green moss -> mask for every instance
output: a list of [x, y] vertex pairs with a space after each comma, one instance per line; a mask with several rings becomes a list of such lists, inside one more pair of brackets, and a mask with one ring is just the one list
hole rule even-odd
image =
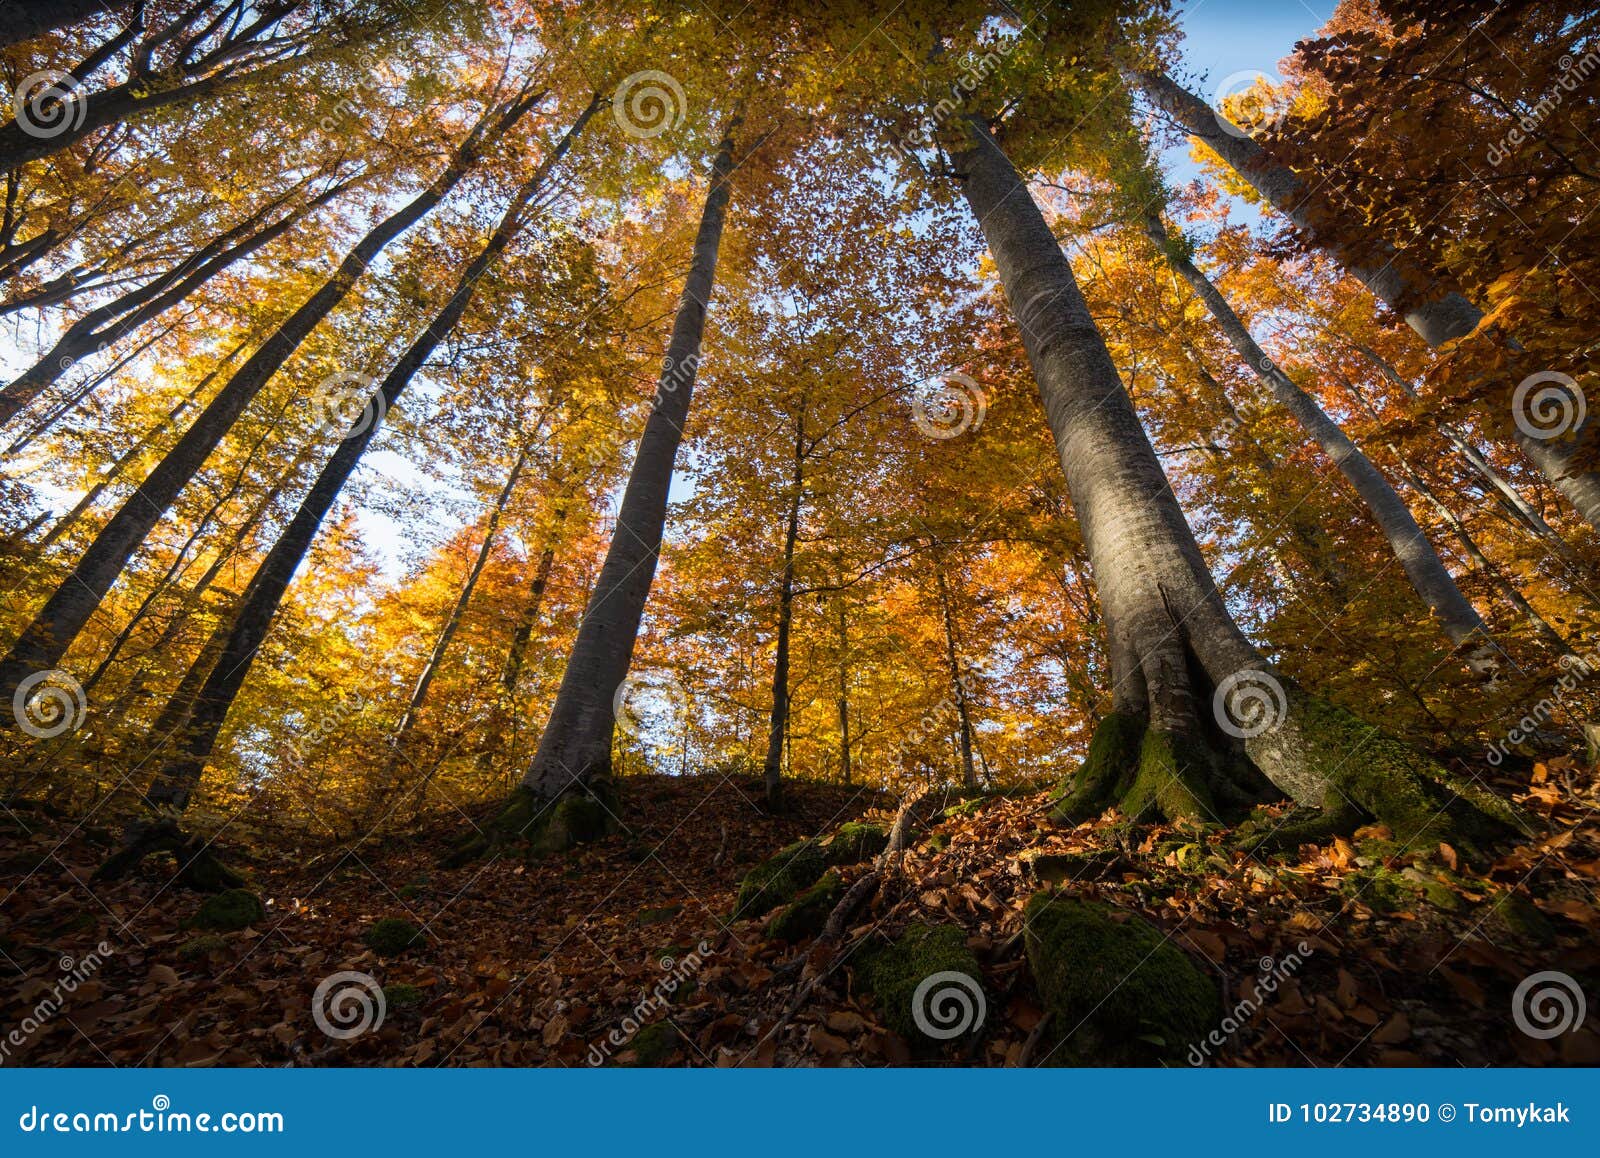
[[550, 854], [562, 852], [581, 844], [600, 839], [610, 832], [612, 825], [612, 814], [595, 796], [574, 793], [564, 797], [551, 808], [531, 846], [537, 853]]
[[409, 900], [414, 899], [422, 893], [422, 887], [416, 884], [407, 884], [398, 891], [398, 897], [403, 900]]
[[845, 890], [839, 874], [830, 871], [781, 910], [766, 926], [767, 938], [796, 943], [819, 934]]
[[669, 1021], [659, 1021], [642, 1027], [634, 1036], [628, 1047], [634, 1054], [633, 1066], [643, 1068], [659, 1067], [671, 1056], [678, 1043], [678, 1032]]
[[1330, 810], [1348, 809], [1351, 803], [1390, 827], [1401, 843], [1431, 845], [1445, 839], [1456, 843], [1493, 839], [1523, 825], [1513, 806], [1492, 794], [1456, 778], [1430, 758], [1333, 704], [1292, 687], [1287, 689], [1290, 719], [1302, 760], [1332, 784], [1323, 805]]
[[209, 897], [203, 902], [192, 923], [199, 928], [215, 931], [234, 931], [248, 927], [265, 917], [264, 906], [255, 894], [245, 889], [230, 889]]
[[926, 847], [930, 852], [937, 853], [944, 851], [949, 846], [950, 838], [949, 833], [941, 832], [935, 832], [926, 840]]
[[1448, 883], [1414, 868], [1394, 869], [1378, 862], [1345, 877], [1341, 884], [1342, 893], [1377, 911], [1387, 913], [1428, 909], [1450, 913], [1461, 912], [1467, 903]]
[[1042, 891], [1029, 900], [1025, 910], [1025, 942], [1029, 965], [1045, 1005], [1053, 1013], [1065, 1059], [1079, 1063], [1121, 1065], [1145, 1064], [1177, 1058], [1214, 1026], [1221, 1010], [1217, 984], [1151, 924], [1106, 904]]
[[1208, 755], [1199, 745], [1178, 736], [1150, 728], [1145, 730], [1140, 746], [1138, 762], [1132, 782], [1118, 800], [1121, 810], [1134, 821], [1163, 818], [1174, 821], [1187, 820], [1205, 824], [1216, 812], [1215, 806], [1206, 787], [1206, 773], [1212, 765]]
[[408, 921], [398, 918], [383, 918], [376, 922], [363, 938], [368, 947], [381, 955], [387, 956], [400, 954], [408, 949], [424, 943], [424, 935]]
[[1538, 946], [1547, 946], [1555, 940], [1556, 931], [1549, 919], [1519, 892], [1503, 892], [1489, 899], [1475, 915], [1480, 922], [1478, 932], [1495, 942], [1513, 941]]
[[394, 983], [383, 986], [382, 990], [387, 1008], [393, 1010], [405, 1010], [421, 1005], [425, 999], [424, 991], [417, 986], [405, 983]]
[[224, 938], [215, 934], [204, 934], [187, 940], [178, 947], [178, 955], [185, 960], [196, 960], [207, 956], [212, 952], [226, 948], [227, 943]]
[[888, 846], [889, 834], [881, 825], [860, 821], [843, 824], [822, 845], [829, 865], [836, 866], [856, 864], [876, 856]]
[[942, 819], [953, 819], [965, 816], [974, 815], [981, 811], [988, 801], [984, 796], [976, 796], [945, 808], [940, 814]]
[[1146, 728], [1145, 721], [1140, 717], [1124, 713], [1111, 713], [1100, 721], [1091, 739], [1087, 755], [1075, 775], [1058, 788], [1059, 801], [1051, 816], [1060, 822], [1075, 823], [1096, 816], [1114, 801], [1140, 761], [1141, 744]]
[[1025, 850], [1017, 856], [1024, 876], [1045, 885], [1057, 885], [1069, 881], [1103, 879], [1126, 865], [1122, 853], [1116, 848], [1080, 849], [1048, 853], [1035, 849]]
[[[907, 929], [898, 940], [868, 957], [863, 966], [864, 984], [874, 997], [886, 1023], [910, 1043], [926, 1048], [940, 1046], [952, 1038], [927, 1034], [925, 1026], [938, 1032], [964, 1028], [956, 1037], [969, 1038], [980, 1030], [987, 1012], [981, 989], [983, 976], [978, 961], [967, 946], [965, 931], [956, 925], [916, 925]], [[923, 992], [918, 1006], [918, 988], [937, 974], [961, 974], [971, 983], [938, 983]]]
[[801, 840], [787, 846], [745, 875], [739, 886], [734, 913], [735, 917], [749, 917], [762, 915], [780, 904], [786, 903], [821, 878], [828, 866], [824, 852], [814, 840]]

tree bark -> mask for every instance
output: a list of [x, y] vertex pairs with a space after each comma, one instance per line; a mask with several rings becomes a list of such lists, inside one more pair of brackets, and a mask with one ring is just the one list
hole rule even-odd
[[658, 560], [676, 454], [688, 416], [729, 197], [734, 160], [734, 137], [742, 117], [736, 113], [727, 126], [715, 160], [693, 250], [693, 260], [680, 300], [654, 403], [640, 440], [605, 560], [585, 611], [552, 711], [534, 758], [518, 786], [524, 801], [514, 800], [504, 815], [502, 826], [523, 834], [541, 814], [543, 805], [571, 792], [608, 793], [615, 714], [614, 696], [628, 673], [639, 627]]
[[1485, 623], [1462, 592], [1399, 495], [1361, 450], [1310, 396], [1264, 353], [1220, 291], [1184, 252], [1184, 240], [1171, 238], [1158, 215], [1149, 216], [1145, 230], [1175, 272], [1190, 285], [1212, 315], [1229, 343], [1296, 422], [1309, 434], [1355, 490], [1381, 530], [1415, 590], [1438, 619], [1449, 640], [1469, 651], [1469, 662], [1486, 675], [1494, 666], [1484, 647], [1489, 635]]
[[[1483, 318], [1482, 311], [1464, 296], [1407, 260], [1405, 253], [1391, 249], [1388, 260], [1378, 266], [1353, 258], [1332, 228], [1331, 213], [1287, 166], [1278, 163], [1239, 129], [1224, 130], [1219, 113], [1163, 73], [1126, 70], [1125, 79], [1145, 92], [1153, 104], [1214, 150], [1242, 178], [1308, 236], [1312, 243], [1328, 251], [1381, 301], [1392, 307], [1431, 348], [1474, 332]], [[1536, 438], [1519, 429], [1514, 436], [1518, 446], [1590, 525], [1600, 529], [1600, 474], [1574, 465], [1573, 456], [1590, 425], [1585, 421], [1570, 441]]]
[[132, 0], [9, 0], [0, 10], [0, 49], [42, 36], [47, 33], [78, 24], [100, 14], [121, 12], [131, 6]]
[[[1204, 822], [1228, 802], [1242, 806], [1265, 791], [1255, 769], [1297, 801], [1318, 805], [1342, 822], [1362, 813], [1378, 816], [1405, 840], [1424, 839], [1445, 829], [1497, 830], [1512, 814], [1489, 794], [1454, 783], [1432, 762], [1278, 675], [1239, 629], [1217, 590], [1059, 244], [1021, 177], [983, 123], [970, 117], [971, 146], [952, 159], [966, 198], [989, 246], [1036, 378], [1099, 591], [1112, 667], [1112, 713], [1101, 722], [1065, 810], [1116, 803], [1136, 818], [1151, 814]], [[1239, 700], [1259, 694], [1264, 712], [1253, 712]], [[1241, 746], [1251, 762], [1243, 765], [1234, 755]]]
[[[497, 694], [485, 729], [486, 741], [478, 756], [478, 769], [486, 774], [492, 770], [497, 758], [506, 745], [505, 731], [511, 727], [518, 685], [528, 646], [539, 618], [555, 559], [555, 546], [553, 540], [540, 551], [528, 593], [513, 631], [498, 683]], [[565, 519], [564, 509], [558, 507], [555, 513], [557, 520]]]
[[540, 97], [530, 94], [485, 113], [460, 146], [443, 174], [415, 198], [374, 226], [341, 263], [337, 271], [268, 338], [215, 396], [185, 434], [103, 528], [68, 577], [58, 587], [0, 664], [0, 699], [9, 702], [19, 683], [33, 672], [56, 667], [138, 547], [258, 393], [312, 331], [348, 294], [371, 262], [392, 241], [434, 208], [467, 173], [484, 147], [509, 129]]

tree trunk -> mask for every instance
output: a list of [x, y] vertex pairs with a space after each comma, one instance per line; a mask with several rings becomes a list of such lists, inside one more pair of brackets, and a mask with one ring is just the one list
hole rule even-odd
[[346, 297], [359, 277], [386, 246], [438, 204], [471, 167], [482, 148], [508, 128], [539, 99], [535, 93], [486, 113], [459, 147], [444, 173], [426, 190], [371, 229], [341, 263], [336, 273], [262, 344], [211, 401], [192, 426], [109, 521], [0, 664], [0, 699], [9, 702], [20, 682], [36, 671], [56, 667], [135, 551], [253, 399], [316, 326]]
[[850, 724], [848, 637], [845, 600], [841, 595], [838, 600], [839, 651], [837, 704], [840, 735], [840, 752], [842, 780], [845, 785], [850, 785], [852, 774]]
[[797, 429], [794, 451], [795, 455], [791, 499], [787, 518], [780, 575], [777, 632], [767, 747], [764, 762], [765, 802], [770, 811], [780, 809], [782, 802], [782, 761], [788, 724], [790, 701], [789, 687], [790, 643], [794, 590], [794, 558], [804, 491], [803, 457], [804, 453], [803, 426]]
[[[1441, 786], [1446, 773], [1405, 746], [1280, 678], [1239, 629], [1216, 588], [1063, 253], [1023, 180], [980, 121], [971, 118], [972, 145], [953, 159], [966, 199], [989, 244], [1039, 387], [1099, 591], [1113, 675], [1112, 713], [1101, 722], [1063, 813], [1083, 813], [1114, 802], [1135, 818], [1154, 814], [1209, 822], [1227, 805], [1243, 806], [1266, 791], [1254, 768], [1297, 801], [1324, 806], [1339, 823], [1361, 811], [1381, 818], [1407, 841], [1459, 826], [1493, 830], [1509, 810], [1487, 794], [1462, 786]], [[1240, 760], [1224, 734], [1241, 741], [1254, 769]]]
[[1315, 441], [1351, 485], [1374, 518], [1418, 594], [1437, 617], [1448, 639], [1467, 650], [1474, 669], [1488, 675], [1494, 665], [1486, 647], [1488, 628], [1461, 591], [1399, 495], [1367, 457], [1313, 399], [1264, 353], [1220, 291], [1184, 252], [1182, 239], [1172, 240], [1157, 214], [1146, 220], [1147, 233], [1175, 271], [1199, 296], [1234, 349], [1286, 410]]
[[963, 788], [969, 791], [977, 791], [978, 783], [973, 753], [973, 734], [966, 685], [961, 669], [958, 651], [954, 617], [946, 573], [936, 545], [930, 543], [933, 565], [941, 608], [946, 648], [946, 660], [958, 717], [958, 748], [961, 766]]
[[478, 281], [523, 226], [528, 205], [600, 103], [597, 96], [513, 197], [483, 249], [463, 269], [447, 302], [394, 366], [378, 389], [383, 405], [370, 422], [364, 414], [325, 465], [294, 516], [253, 577], [231, 623], [221, 625], [207, 649], [217, 657], [195, 698], [192, 712], [179, 705], [173, 711], [187, 714], [173, 758], [164, 763], [146, 797], [151, 806], [183, 809], [198, 781], [225, 719], [294, 574], [309, 549], [322, 522], [381, 425], [382, 414], [395, 405], [414, 376], [459, 321], [470, 303]]
[[130, 7], [133, 0], [8, 0], [0, 10], [0, 49], [42, 36], [47, 33], [81, 23], [92, 17], [109, 12], [118, 13]]
[[[659, 555], [675, 458], [689, 410], [731, 186], [734, 139], [741, 117], [736, 113], [727, 127], [714, 162], [685, 287], [682, 292], [653, 407], [641, 436], [607, 553], [571, 651], [554, 706], [534, 758], [496, 828], [504, 835], [526, 834], [545, 821], [546, 806], [566, 794], [608, 795], [616, 693], [627, 673]], [[460, 855], [474, 855], [478, 850], [469, 844]]]
[[525, 448], [518, 455], [491, 509], [481, 544], [456, 600], [417, 680], [405, 711], [391, 738], [391, 744], [396, 754], [402, 756], [430, 687], [448, 648], [458, 630], [479, 579], [491, 555], [501, 519], [525, 465], [527, 452]]
[[[479, 754], [477, 763], [479, 771], [486, 774], [491, 771], [501, 751], [506, 747], [504, 734], [513, 720], [517, 689], [527, 649], [539, 618], [555, 559], [555, 549], [553, 540], [540, 552], [528, 593], [513, 631], [498, 683], [498, 690], [485, 731], [486, 741]], [[557, 520], [565, 519], [565, 509], [558, 507], [555, 513]]]
[[[1473, 332], [1482, 320], [1482, 311], [1460, 293], [1409, 262], [1402, 251], [1391, 251], [1388, 260], [1377, 266], [1355, 259], [1339, 240], [1330, 209], [1288, 167], [1278, 163], [1237, 127], [1225, 130], [1219, 113], [1162, 73], [1127, 70], [1125, 78], [1144, 91], [1156, 107], [1176, 120], [1187, 132], [1203, 141], [1314, 243], [1330, 252], [1350, 274], [1399, 314], [1433, 348]], [[1585, 422], [1570, 441], [1536, 438], [1519, 429], [1514, 437], [1519, 447], [1589, 524], [1600, 530], [1600, 474], [1575, 466], [1572, 459], [1589, 426]]]

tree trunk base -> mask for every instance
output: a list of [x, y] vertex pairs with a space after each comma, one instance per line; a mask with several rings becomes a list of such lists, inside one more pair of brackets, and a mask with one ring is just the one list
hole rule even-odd
[[[1079, 823], [1115, 806], [1134, 822], [1221, 823], [1239, 819], [1243, 808], [1279, 796], [1273, 782], [1305, 806], [1306, 812], [1268, 831], [1246, 833], [1240, 845], [1250, 851], [1283, 848], [1327, 839], [1373, 821], [1387, 825], [1399, 841], [1424, 847], [1444, 840], [1471, 850], [1517, 831], [1532, 833], [1532, 826], [1514, 807], [1491, 792], [1453, 776], [1432, 759], [1334, 705], [1291, 686], [1285, 686], [1281, 717], [1243, 742], [1247, 758], [1202, 740], [1150, 728], [1140, 716], [1114, 712], [1099, 723], [1081, 768], [1061, 789], [1051, 817], [1060, 823]], [[1272, 769], [1272, 784], [1258, 769]]]
[[178, 863], [177, 881], [195, 891], [213, 893], [247, 886], [245, 878], [222, 862], [201, 838], [184, 833], [175, 821], [164, 820], [156, 822], [136, 821], [129, 824], [124, 834], [123, 845], [94, 873], [94, 879], [113, 881], [124, 879], [149, 856], [158, 852], [172, 852]]
[[1165, 821], [1207, 825], [1239, 818], [1251, 806], [1271, 797], [1271, 787], [1248, 762], [1199, 739], [1150, 727], [1143, 718], [1126, 713], [1113, 713], [1101, 721], [1091, 741], [1089, 752], [1077, 775], [1061, 789], [1061, 799], [1051, 813], [1058, 822], [1078, 823], [1115, 806], [1133, 823]]
[[518, 787], [489, 825], [464, 837], [439, 863], [441, 868], [458, 868], [488, 856], [516, 848], [528, 860], [554, 855], [621, 831], [616, 795], [608, 781], [594, 783], [547, 801], [526, 787]]

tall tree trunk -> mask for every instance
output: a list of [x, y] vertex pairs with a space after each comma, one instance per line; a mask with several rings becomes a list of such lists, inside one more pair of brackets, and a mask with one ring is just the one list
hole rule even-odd
[[[458, 630], [478, 582], [491, 555], [502, 517], [526, 463], [527, 453], [525, 447], [518, 454], [509, 473], [494, 502], [487, 521], [482, 542], [449, 614], [418, 677], [401, 720], [391, 736], [391, 743], [396, 755], [404, 756], [404, 750], [416, 725], [419, 714], [449, 646]], [[425, 785], [431, 774], [432, 761], [424, 778]], [[419, 792], [418, 802], [419, 808], [423, 796]]]
[[[574, 642], [552, 711], [534, 758], [496, 827], [501, 834], [525, 834], [546, 819], [546, 805], [567, 794], [609, 795], [616, 694], [629, 669], [639, 627], [658, 560], [676, 454], [689, 412], [734, 169], [734, 137], [742, 118], [735, 113], [726, 129], [714, 162], [686, 283], [682, 292], [655, 399], [636, 452], [607, 553]], [[459, 855], [474, 855], [483, 849], [469, 843]]]
[[1373, 464], [1322, 408], [1264, 353], [1220, 291], [1186, 254], [1184, 240], [1171, 238], [1157, 214], [1146, 220], [1146, 231], [1176, 273], [1189, 284], [1213, 316], [1229, 343], [1297, 423], [1313, 438], [1363, 501], [1404, 569], [1414, 589], [1433, 612], [1451, 642], [1469, 650], [1469, 662], [1486, 675], [1494, 666], [1487, 648], [1487, 626], [1463, 594], [1401, 498]]
[[0, 390], [0, 427], [6, 423], [84, 357], [105, 350], [123, 336], [181, 302], [216, 275], [287, 232], [303, 218], [347, 188], [351, 182], [339, 183], [269, 226], [251, 231], [260, 214], [221, 236], [189, 258], [138, 287], [84, 314], [67, 328], [50, 350]]
[[978, 783], [973, 753], [973, 733], [966, 684], [960, 665], [953, 609], [946, 573], [936, 544], [930, 543], [933, 566], [941, 608], [946, 648], [946, 660], [958, 717], [958, 748], [961, 765], [963, 787], [969, 791], [976, 791]]
[[449, 299], [393, 367], [378, 389], [383, 404], [374, 420], [359, 419], [325, 465], [294, 516], [253, 577], [231, 622], [221, 623], [196, 663], [216, 657], [190, 708], [184, 703], [173, 705], [169, 717], [184, 718], [175, 754], [163, 764], [146, 796], [151, 806], [183, 810], [198, 781], [225, 719], [294, 574], [312, 544], [320, 525], [381, 425], [382, 414], [395, 405], [414, 376], [459, 321], [469, 305], [478, 281], [524, 225], [529, 204], [601, 102], [597, 96], [513, 197], [481, 252], [463, 268]]
[[839, 652], [837, 705], [840, 734], [840, 755], [842, 779], [845, 785], [851, 785], [852, 769], [850, 727], [851, 720], [849, 689], [848, 629], [845, 600], [842, 595], [838, 599]]
[[0, 9], [0, 48], [24, 42], [54, 31], [72, 26], [104, 13], [119, 13], [132, 6], [132, 0], [8, 0]]
[[249, 404], [322, 319], [344, 299], [371, 262], [392, 241], [438, 204], [466, 174], [485, 145], [496, 139], [537, 102], [541, 94], [529, 94], [486, 113], [459, 146], [444, 173], [423, 192], [374, 227], [344, 259], [335, 274], [269, 337], [216, 395], [185, 434], [103, 528], [68, 577], [58, 587], [0, 664], [0, 701], [9, 702], [21, 681], [36, 671], [56, 667], [133, 554]]
[[[528, 593], [513, 630], [498, 682], [497, 692], [485, 730], [486, 741], [478, 756], [477, 765], [480, 773], [490, 773], [501, 752], [507, 748], [505, 732], [512, 727], [518, 685], [528, 646], [539, 618], [555, 560], [555, 546], [553, 537], [539, 554]], [[559, 506], [554, 514], [557, 520], [565, 519], [565, 509]]]
[[[1318, 245], [1329, 252], [1379, 299], [1395, 310], [1433, 348], [1473, 332], [1482, 320], [1482, 311], [1468, 299], [1407, 259], [1402, 251], [1391, 251], [1380, 265], [1355, 258], [1340, 241], [1333, 212], [1288, 167], [1277, 162], [1237, 127], [1223, 128], [1221, 114], [1161, 72], [1127, 70], [1125, 79], [1145, 92], [1153, 104], [1218, 153], [1234, 171]], [[1600, 530], [1600, 474], [1573, 464], [1574, 453], [1589, 425], [1584, 423], [1571, 441], [1537, 438], [1518, 429], [1515, 438], [1518, 446], [1589, 524]]]
[[1103, 720], [1063, 812], [1081, 812], [1117, 802], [1128, 814], [1212, 819], [1226, 803], [1243, 805], [1266, 789], [1222, 733], [1238, 739], [1255, 767], [1295, 800], [1325, 806], [1339, 823], [1358, 811], [1380, 817], [1407, 841], [1459, 826], [1492, 830], [1509, 810], [1482, 791], [1439, 783], [1447, 774], [1405, 746], [1279, 677], [1237, 626], [1216, 588], [1064, 255], [1023, 180], [980, 120], [971, 118], [972, 145], [953, 159], [966, 199], [989, 244], [1037, 381], [1096, 580], [1111, 659], [1113, 713]]
[[770, 810], [777, 810], [782, 804], [782, 761], [789, 719], [790, 701], [789, 681], [790, 647], [794, 592], [795, 552], [805, 485], [803, 467], [805, 449], [803, 425], [798, 425], [794, 447], [794, 467], [791, 483], [792, 491], [786, 523], [779, 589], [777, 629], [767, 747], [764, 762], [765, 803]]

